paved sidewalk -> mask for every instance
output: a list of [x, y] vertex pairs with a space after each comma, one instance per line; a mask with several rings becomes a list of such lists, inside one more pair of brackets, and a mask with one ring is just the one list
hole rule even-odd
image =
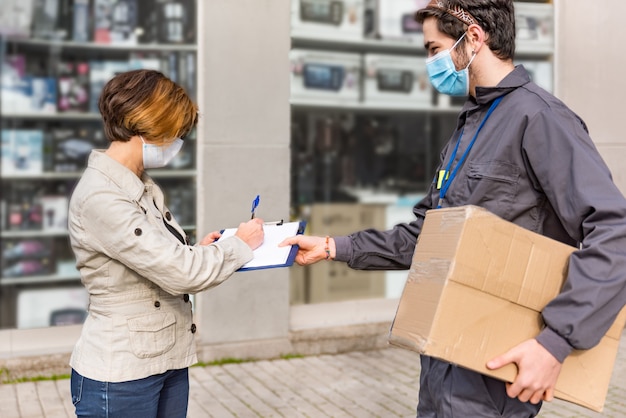
[[[194, 367], [190, 369], [191, 387], [189, 417], [194, 418], [214, 417], [218, 418], [239, 417], [350, 417], [360, 418], [381, 417], [414, 417], [418, 391], [419, 357], [416, 353], [396, 348], [387, 348], [379, 350], [245, 363], [206, 367]], [[74, 416], [69, 393], [69, 380], [0, 384], [0, 418], [65, 418]], [[544, 405], [540, 418], [604, 417], [619, 418], [626, 417], [626, 333], [624, 333], [604, 412], [600, 414], [559, 400]]]

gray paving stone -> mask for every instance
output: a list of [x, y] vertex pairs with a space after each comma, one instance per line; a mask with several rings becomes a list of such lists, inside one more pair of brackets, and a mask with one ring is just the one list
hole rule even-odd
[[[416, 353], [392, 347], [379, 350], [307, 357], [303, 358], [270, 360], [208, 367], [194, 367], [190, 369], [190, 387], [189, 418], [242, 418], [267, 417], [306, 418], [341, 417], [370, 418], [415, 417], [419, 383], [419, 357]], [[74, 408], [71, 402], [69, 380], [0, 384], [0, 418], [74, 418]], [[559, 400], [544, 404], [539, 418], [626, 418], [626, 333], [623, 334], [603, 413], [597, 413], [576, 405]]]
[[17, 385], [4, 385], [0, 384], [0, 417], [5, 418], [18, 418], [21, 416], [20, 414], [18, 402], [17, 397]]

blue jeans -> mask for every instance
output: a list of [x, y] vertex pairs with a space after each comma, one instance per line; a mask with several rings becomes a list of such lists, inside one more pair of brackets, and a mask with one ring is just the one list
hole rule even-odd
[[185, 418], [187, 414], [189, 387], [188, 368], [177, 370], [170, 370], [162, 374], [150, 376], [142, 379], [117, 383], [96, 381], [82, 376], [72, 369], [71, 380], [71, 395], [77, 417], [121, 418], [125, 417], [140, 418]]

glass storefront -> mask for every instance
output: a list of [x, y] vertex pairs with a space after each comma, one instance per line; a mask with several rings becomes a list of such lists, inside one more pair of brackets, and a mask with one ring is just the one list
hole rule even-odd
[[[144, 68], [160, 70], [176, 81], [195, 97], [197, 86], [195, 0], [83, 0], [63, 1], [38, 0], [30, 2], [3, 2], [3, 16], [0, 28], [1, 94], [0, 107], [2, 148], [1, 163], [2, 195], [0, 201], [1, 258], [2, 274], [0, 278], [0, 328], [31, 328], [80, 323], [84, 318], [89, 299], [79, 280], [67, 234], [67, 210], [69, 196], [83, 169], [92, 148], [107, 148], [108, 143], [103, 136], [97, 104], [100, 92], [105, 83], [118, 72]], [[184, 149], [167, 169], [154, 170], [150, 173], [163, 187], [171, 211], [193, 238], [195, 229], [196, 173], [195, 131], [186, 141]]]
[[[315, 235], [342, 235], [368, 228], [385, 229], [413, 219], [411, 208], [423, 196], [432, 180], [438, 163], [440, 150], [454, 130], [457, 114], [465, 99], [438, 95], [431, 86], [426, 72], [422, 28], [413, 19], [414, 12], [427, 4], [429, 0], [292, 0], [291, 19], [292, 47], [290, 55], [291, 83], [291, 200], [294, 217], [308, 220], [308, 232]], [[367, 298], [398, 298], [403, 288], [406, 272], [367, 272], [352, 270], [341, 263], [320, 263], [304, 268], [294, 268], [291, 277], [291, 304], [315, 303]], [[552, 91], [553, 4], [538, 2], [516, 2], [518, 38], [517, 55], [539, 85]]]

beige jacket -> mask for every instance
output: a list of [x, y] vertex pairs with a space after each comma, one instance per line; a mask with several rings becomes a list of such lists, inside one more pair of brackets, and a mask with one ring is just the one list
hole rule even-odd
[[69, 212], [69, 228], [70, 240], [82, 281], [90, 296], [89, 313], [71, 357], [70, 364], [81, 375], [98, 381], [117, 382], [139, 379], [171, 369], [185, 368], [197, 362], [194, 338], [196, 327], [193, 323], [192, 308], [188, 294], [202, 291], [219, 284], [253, 257], [252, 249], [239, 238], [231, 237], [207, 246], [186, 246], [165, 227], [166, 221], [185, 238], [185, 234], [165, 206], [163, 192], [145, 173], [141, 179], [128, 169], [109, 157], [101, 150], [94, 150], [90, 155], [88, 165], [71, 198]]

